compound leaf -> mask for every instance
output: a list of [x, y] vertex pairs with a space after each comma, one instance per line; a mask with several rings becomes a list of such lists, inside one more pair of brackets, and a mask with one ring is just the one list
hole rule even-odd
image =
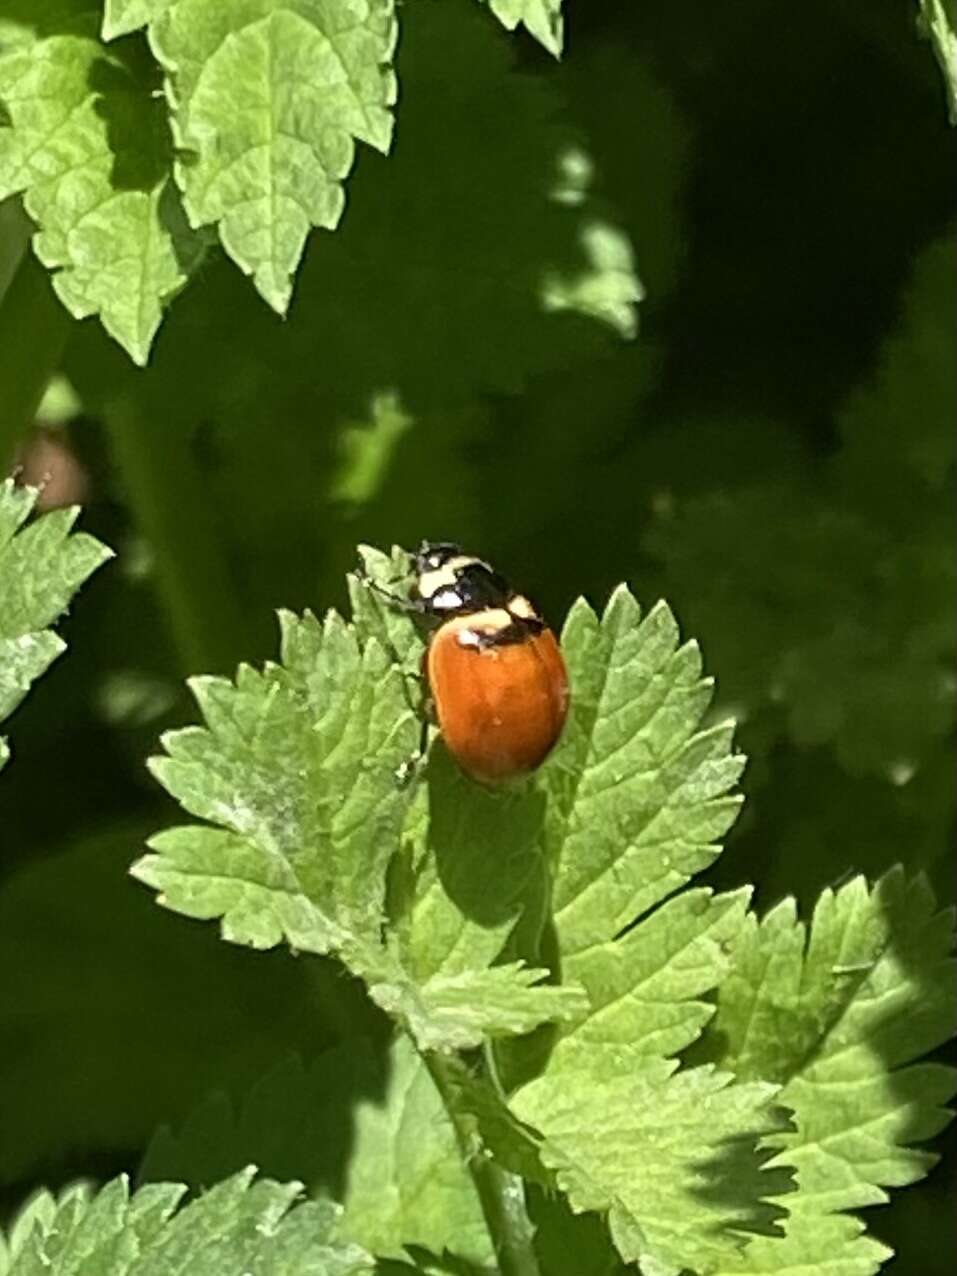
[[151, 771], [186, 810], [206, 823], [169, 829], [149, 840], [152, 853], [135, 864], [133, 874], [158, 891], [160, 903], [194, 918], [220, 918], [224, 939], [268, 949], [285, 940], [299, 951], [336, 954], [368, 982], [373, 999], [407, 1025], [422, 1048], [447, 1050], [479, 1045], [488, 1036], [524, 1033], [543, 1021], [571, 1019], [585, 1008], [581, 991], [538, 983], [547, 972], [516, 963], [488, 968], [503, 946], [504, 929], [470, 926], [457, 965], [426, 966], [400, 934], [383, 943], [387, 868], [399, 849], [410, 791], [400, 778], [416, 745], [417, 729], [398, 673], [380, 643], [371, 638], [361, 647], [356, 632], [332, 612], [321, 625], [308, 613], [301, 618], [282, 613], [282, 663], [259, 672], [243, 665], [234, 683], [221, 678], [196, 678], [190, 683], [207, 725], [170, 732], [162, 739], [167, 755], [151, 760]]
[[518, 1118], [541, 1133], [541, 1161], [553, 1170], [573, 1209], [607, 1212], [612, 1239], [622, 1257], [659, 1276], [681, 1271], [712, 1272], [735, 1260], [749, 1231], [768, 1231], [780, 1209], [767, 1199], [786, 1185], [783, 1176], [763, 1173], [762, 1138], [781, 1126], [781, 1114], [770, 1103], [778, 1087], [759, 1081], [735, 1084], [733, 1074], [708, 1067], [679, 1071], [674, 1055], [696, 1041], [714, 1011], [707, 998], [729, 967], [728, 948], [741, 929], [747, 908], [747, 891], [716, 897], [706, 889], [673, 894], [718, 854], [717, 840], [734, 818], [740, 799], [729, 795], [744, 762], [730, 750], [731, 724], [699, 730], [711, 694], [695, 643], [680, 645], [676, 622], [663, 603], [643, 618], [635, 599], [624, 587], [615, 593], [601, 622], [583, 602], [573, 608], [562, 637], [572, 685], [572, 712], [564, 740], [542, 775], [549, 799], [543, 837], [546, 858], [554, 865], [554, 916], [563, 976], [582, 983], [589, 1009], [566, 1029], [540, 1076], [519, 1090], [510, 1104]]

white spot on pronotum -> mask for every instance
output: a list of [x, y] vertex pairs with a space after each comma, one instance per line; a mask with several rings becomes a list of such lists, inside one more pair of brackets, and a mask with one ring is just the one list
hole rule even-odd
[[537, 614], [535, 609], [529, 600], [521, 595], [516, 595], [508, 601], [508, 610], [515, 617], [520, 619], [529, 620], [537, 619]]

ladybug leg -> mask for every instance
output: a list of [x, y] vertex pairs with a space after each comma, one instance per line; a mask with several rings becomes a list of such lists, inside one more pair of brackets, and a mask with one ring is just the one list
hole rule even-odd
[[356, 572], [356, 578], [391, 607], [400, 611], [422, 615], [427, 610], [422, 599], [412, 598], [393, 592], [369, 576], [361, 564]]

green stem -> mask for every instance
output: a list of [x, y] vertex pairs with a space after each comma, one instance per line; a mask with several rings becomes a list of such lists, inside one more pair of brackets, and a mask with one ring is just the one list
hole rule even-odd
[[71, 326], [70, 317], [54, 294], [48, 273], [25, 244], [23, 254], [0, 304], [0, 475], [7, 472], [23, 438], [34, 421], [37, 409], [51, 377], [59, 365]]
[[231, 672], [239, 656], [250, 654], [246, 640], [247, 626], [220, 548], [221, 536], [210, 513], [210, 501], [197, 468], [189, 434], [177, 428], [162, 430], [142, 410], [132, 394], [111, 402], [104, 414], [111, 440], [113, 461], [118, 471], [136, 523], [148, 543], [154, 562], [158, 587], [184, 674]]
[[533, 1229], [526, 1210], [523, 1179], [503, 1169], [494, 1162], [480, 1145], [473, 1116], [462, 1103], [454, 1082], [454, 1062], [429, 1053], [423, 1053], [422, 1057], [442, 1098], [454, 1127], [461, 1154], [474, 1182], [501, 1276], [541, 1276], [532, 1241]]

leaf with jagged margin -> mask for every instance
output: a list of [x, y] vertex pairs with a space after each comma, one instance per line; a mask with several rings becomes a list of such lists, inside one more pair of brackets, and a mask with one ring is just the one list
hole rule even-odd
[[946, 96], [948, 118], [951, 125], [957, 125], [957, 35], [955, 31], [955, 14], [952, 0], [950, 16], [943, 0], [919, 0], [920, 10], [919, 22], [922, 33], [929, 39], [943, 79]]
[[761, 1171], [766, 1155], [755, 1148], [760, 1136], [778, 1127], [780, 1117], [768, 1107], [776, 1086], [734, 1086], [731, 1075], [700, 1068], [675, 1074], [676, 1062], [666, 1058], [693, 1043], [714, 1011], [706, 998], [729, 968], [728, 948], [743, 927], [749, 892], [715, 896], [705, 889], [677, 894], [619, 939], [592, 947], [580, 956], [574, 970], [589, 996], [590, 1012], [566, 1031], [541, 1076], [519, 1091], [510, 1104], [518, 1118], [541, 1133], [541, 1161], [554, 1171], [574, 1210], [610, 1211], [611, 1234], [623, 1258], [662, 1274], [686, 1267], [705, 1272], [733, 1259], [747, 1230], [766, 1230], [780, 1211], [764, 1200], [785, 1187], [784, 1176]]
[[782, 1124], [770, 1103], [778, 1087], [762, 1083], [735, 1084], [732, 1076], [707, 1066], [679, 1071], [677, 1061], [645, 1055], [640, 1046], [583, 1040], [573, 1036], [558, 1043], [545, 1075], [525, 1086], [511, 1102], [518, 1116], [545, 1136], [540, 1153], [576, 1211], [607, 1212], [612, 1239], [623, 1258], [658, 1276], [676, 1276], [686, 1268], [705, 1275], [734, 1260], [750, 1231], [768, 1229], [779, 1212], [762, 1202], [782, 1181], [763, 1174], [755, 1144]]
[[[545, 849], [555, 866], [555, 915], [564, 972], [584, 984], [591, 1011], [561, 1039], [541, 1076], [519, 1091], [510, 1104], [518, 1117], [542, 1135], [540, 1154], [577, 1210], [607, 1211], [613, 1240], [622, 1256], [661, 1276], [686, 1268], [709, 1272], [736, 1259], [747, 1232], [767, 1230], [781, 1211], [769, 1199], [785, 1187], [781, 1175], [764, 1172], [760, 1138], [780, 1126], [780, 1116], [770, 1105], [776, 1086], [732, 1084], [732, 1074], [696, 1069], [676, 1073], [677, 1063], [666, 1058], [693, 1043], [713, 1012], [705, 998], [729, 967], [728, 949], [744, 922], [748, 892], [715, 897], [705, 890], [686, 891], [660, 903], [717, 855], [713, 842], [732, 821], [739, 800], [726, 796], [743, 763], [729, 751], [730, 726], [694, 734], [711, 696], [694, 643], [679, 647], [676, 623], [662, 603], [643, 620], [632, 596], [622, 589], [612, 599], [602, 624], [583, 603], [574, 608], [562, 638], [572, 682], [572, 715], [565, 739], [544, 774], [551, 799]], [[642, 912], [649, 915], [618, 939], [623, 928]]]
[[514, 965], [486, 969], [501, 945], [488, 949], [480, 966], [427, 977], [407, 968], [401, 945], [382, 943], [388, 866], [399, 847], [410, 791], [399, 778], [415, 746], [417, 728], [397, 672], [376, 640], [360, 645], [355, 632], [333, 612], [324, 621], [282, 613], [282, 663], [259, 672], [242, 665], [235, 682], [220, 678], [194, 678], [190, 684], [208, 725], [169, 732], [162, 740], [168, 756], [152, 759], [151, 771], [187, 811], [208, 823], [172, 828], [150, 839], [152, 852], [133, 866], [133, 874], [157, 891], [162, 904], [194, 918], [220, 918], [224, 939], [266, 949], [284, 940], [300, 951], [338, 954], [354, 972], [364, 977], [374, 1000], [405, 1023], [424, 1048], [446, 1050], [478, 1045], [488, 1036], [523, 1033], [544, 1020], [569, 1019], [583, 1010], [581, 990], [537, 984], [547, 972]]
[[354, 632], [333, 612], [321, 623], [307, 611], [302, 617], [281, 613], [282, 663], [257, 671], [241, 665], [235, 684], [222, 678], [194, 678], [190, 684], [208, 725], [170, 732], [162, 739], [167, 756], [151, 760], [152, 772], [188, 812], [209, 823], [173, 828], [151, 839], [152, 854], [135, 864], [133, 874], [160, 892], [160, 902], [191, 917], [221, 917], [224, 938], [264, 949], [285, 939], [295, 948], [318, 953], [334, 950], [355, 967], [376, 969], [384, 910], [386, 868], [397, 846], [408, 797], [395, 775], [415, 746], [416, 728], [399, 680], [380, 645], [370, 641], [361, 651]]
[[[112, 557], [112, 551], [86, 533], [70, 533], [79, 512], [78, 506], [50, 512], [23, 528], [36, 503], [38, 490], [16, 486], [11, 478], [0, 483], [0, 722], [12, 713], [36, 680], [65, 649], [66, 644], [50, 627], [66, 609], [74, 593], [99, 566]], [[9, 747], [0, 736], [0, 770], [9, 757]]]
[[834, 1221], [840, 1212], [887, 1201], [886, 1188], [910, 1184], [925, 1175], [937, 1157], [910, 1145], [933, 1137], [951, 1118], [945, 1106], [957, 1086], [957, 1072], [939, 1064], [913, 1061], [954, 1034], [953, 912], [937, 912], [930, 889], [921, 877], [906, 881], [902, 869], [894, 869], [869, 889], [863, 877], [821, 895], [809, 927], [798, 921], [793, 900], [784, 900], [759, 923], [752, 915], [733, 948], [733, 969], [719, 987], [717, 1012], [701, 1043], [702, 1054], [746, 1078], [761, 1076], [782, 1084], [780, 1099], [794, 1114], [794, 1131], [773, 1137], [767, 1144], [778, 1152], [772, 1164], [794, 1167], [799, 1191], [787, 1201], [791, 1212], [783, 1241], [756, 1240], [740, 1271], [783, 1271], [808, 1238], [839, 1233], [845, 1238], [836, 1271], [862, 1274], [874, 1272], [889, 1252], [863, 1236], [855, 1220]]
[[29, 1203], [0, 1251], [0, 1272], [5, 1276], [70, 1276], [79, 1271], [115, 1276], [262, 1276], [353, 1276], [374, 1270], [374, 1259], [357, 1245], [338, 1239], [339, 1210], [329, 1202], [298, 1202], [300, 1183], [280, 1184], [265, 1178], [254, 1182], [255, 1169], [250, 1167], [177, 1210], [187, 1188], [175, 1183], [148, 1185], [131, 1196], [125, 1175], [110, 1181], [95, 1196], [85, 1186], [65, 1191], [57, 1201], [44, 1192]]
[[205, 238], [190, 231], [168, 173], [172, 153], [162, 104], [131, 50], [107, 49], [96, 36], [98, 9], [84, 0], [63, 6], [75, 31], [22, 42], [0, 57], [0, 97], [10, 124], [0, 129], [0, 199], [22, 192], [25, 209], [39, 228], [32, 243], [37, 256], [51, 272], [54, 289], [68, 311], [77, 319], [96, 314], [106, 330], [140, 366], [145, 364], [167, 301], [182, 288], [205, 250]]
[[794, 1276], [806, 1273], [810, 1276], [873, 1276], [893, 1253], [889, 1248], [866, 1234], [863, 1224], [855, 1217], [844, 1215], [820, 1215], [815, 1211], [805, 1212], [798, 1194], [789, 1197], [789, 1207], [792, 1211], [785, 1223], [785, 1235], [781, 1237], [754, 1237], [737, 1261], [720, 1267], [717, 1276]]
[[175, 1132], [164, 1128], [154, 1138], [141, 1167], [141, 1180], [182, 1179], [193, 1189], [201, 1188], [251, 1161], [261, 1166], [264, 1173], [280, 1178], [295, 1170], [311, 1195], [329, 1194], [344, 1205], [338, 1234], [381, 1255], [401, 1256], [406, 1243], [449, 1252], [476, 1263], [489, 1262], [493, 1254], [473, 1181], [460, 1150], [451, 1119], [427, 1069], [407, 1038], [398, 1037], [391, 1046], [384, 1069], [365, 1041], [352, 1041], [304, 1066], [297, 1057], [282, 1061], [248, 1092], [237, 1112], [222, 1094], [209, 1096]]
[[507, 30], [512, 31], [521, 23], [547, 51], [557, 58], [562, 54], [564, 26], [562, 12], [562, 0], [488, 0], [489, 8]]
[[575, 972], [589, 998], [589, 1013], [566, 1034], [606, 1049], [618, 1044], [648, 1057], [672, 1056], [692, 1045], [713, 1015], [713, 1006], [707, 997], [730, 968], [729, 950], [746, 922], [749, 889], [714, 896], [708, 888], [683, 891], [654, 911], [621, 938], [587, 950], [576, 963]]
[[571, 610], [562, 637], [572, 690], [570, 715], [562, 741], [542, 772], [548, 799], [544, 846], [554, 873], [553, 907], [565, 974], [573, 976], [589, 949], [605, 942], [709, 865], [721, 851], [717, 842], [735, 819], [741, 799], [729, 793], [743, 769], [744, 758], [731, 752], [732, 722], [698, 730], [712, 695], [712, 680], [702, 677], [699, 647], [692, 641], [679, 645], [678, 626], [668, 606], [660, 601], [645, 617], [625, 586], [616, 589], [600, 621], [581, 599]]
[[396, 80], [390, 66], [398, 33], [393, 0], [236, 0], [232, 4], [211, 6], [207, 0], [179, 0], [150, 27], [150, 44], [166, 71], [175, 139], [182, 156], [174, 168], [192, 226], [215, 224], [227, 252], [278, 314], [286, 314], [292, 291], [292, 281], [311, 227], [336, 228], [345, 204], [343, 184], [353, 165], [356, 139], [386, 154], [391, 146]]

